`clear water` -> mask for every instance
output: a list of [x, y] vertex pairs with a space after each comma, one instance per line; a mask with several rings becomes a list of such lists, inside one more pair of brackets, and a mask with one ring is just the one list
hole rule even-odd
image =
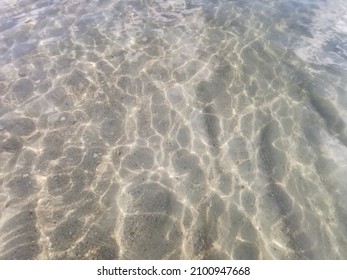
[[347, 259], [347, 5], [345, 1], [242, 0], [237, 1], [177, 0], [113, 1], [3, 0], [0, 7], [0, 259]]

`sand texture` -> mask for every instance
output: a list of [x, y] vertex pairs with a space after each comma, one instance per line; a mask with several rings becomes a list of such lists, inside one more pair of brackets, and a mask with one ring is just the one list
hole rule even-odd
[[87, 1], [77, 0], [5, 0], [0, 2], [0, 259], [347, 259], [347, 7], [345, 1], [239, 0], [136, 0], [132, 1], [112, 0]]

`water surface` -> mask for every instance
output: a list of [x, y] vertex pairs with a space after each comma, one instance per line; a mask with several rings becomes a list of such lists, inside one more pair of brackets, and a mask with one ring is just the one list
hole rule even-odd
[[0, 3], [0, 259], [347, 259], [347, 6], [345, 1], [239, 0], [159, 0], [113, 1], [5, 0]]

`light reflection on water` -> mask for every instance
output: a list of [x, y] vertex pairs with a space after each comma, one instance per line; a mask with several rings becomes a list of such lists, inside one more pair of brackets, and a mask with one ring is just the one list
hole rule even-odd
[[168, 0], [110, 1], [8, 0], [0, 4], [0, 163], [0, 259], [347, 259], [346, 169], [347, 165], [347, 94], [347, 44], [347, 8], [343, 1], [284, 1], [279, 0], [247, 1]]

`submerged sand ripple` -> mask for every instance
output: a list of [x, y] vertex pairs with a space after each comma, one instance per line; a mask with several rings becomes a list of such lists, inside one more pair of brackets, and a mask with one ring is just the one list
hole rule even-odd
[[[153, 0], [131, 1], [43, 1], [19, 0], [0, 3], [0, 183], [0, 259], [347, 259], [347, 198], [346, 51], [343, 40], [346, 36], [346, 8], [338, 0], [332, 5], [323, 1], [217, 1], [173, 1]], [[325, 18], [339, 23], [325, 30], [321, 25], [323, 11], [329, 11]], [[313, 46], [316, 39], [320, 47]]]

